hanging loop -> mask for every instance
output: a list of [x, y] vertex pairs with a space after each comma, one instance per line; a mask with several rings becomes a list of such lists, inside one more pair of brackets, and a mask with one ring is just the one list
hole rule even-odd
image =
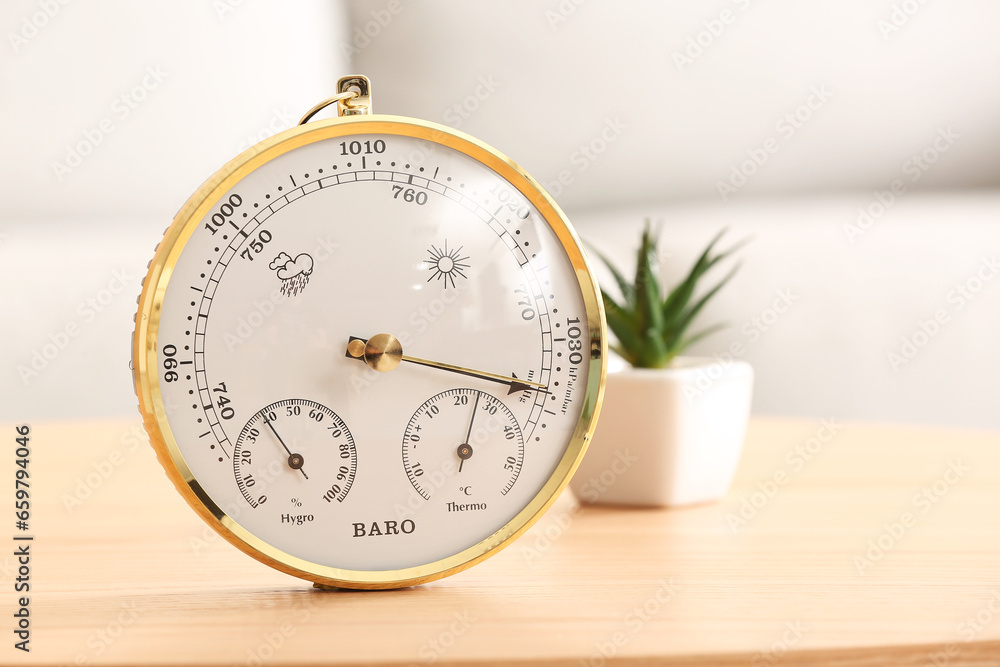
[[364, 115], [371, 114], [371, 85], [369, 79], [362, 75], [352, 75], [340, 78], [337, 85], [338, 93], [318, 103], [307, 112], [298, 123], [300, 125], [304, 124], [313, 118], [317, 113], [333, 104], [337, 105], [338, 117], [356, 115]]

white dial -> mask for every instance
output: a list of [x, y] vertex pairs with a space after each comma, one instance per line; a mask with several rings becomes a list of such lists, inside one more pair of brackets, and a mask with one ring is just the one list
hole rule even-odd
[[489, 149], [439, 127], [378, 116], [363, 120], [319, 123], [313, 133], [300, 129], [275, 138], [208, 183], [178, 216], [146, 284], [137, 337], [143, 341], [152, 402], [163, 405], [155, 423], [184, 478], [193, 478], [229, 537], [250, 543], [266, 562], [338, 582], [379, 581], [372, 572], [395, 572], [400, 582], [412, 571], [471, 549], [469, 559], [490, 551], [527, 524], [568, 479], [592, 426], [602, 361], [599, 305], [579, 248], [558, 213], [536, 186]]

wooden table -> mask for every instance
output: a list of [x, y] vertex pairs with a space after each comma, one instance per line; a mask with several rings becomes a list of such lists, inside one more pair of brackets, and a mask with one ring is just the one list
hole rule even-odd
[[568, 494], [524, 537], [493, 559], [454, 577], [413, 589], [385, 592], [321, 592], [246, 557], [202, 525], [169, 484], [136, 422], [32, 424], [31, 653], [13, 649], [15, 558], [10, 500], [13, 493], [13, 426], [1, 427], [7, 446], [2, 487], [11, 527], [0, 566], [4, 594], [1, 663], [20, 665], [324, 665], [328, 664], [601, 665], [834, 663], [840, 665], [1000, 665], [1000, 433], [756, 418], [752, 421], [738, 477], [729, 496], [717, 504], [672, 511], [579, 508]]

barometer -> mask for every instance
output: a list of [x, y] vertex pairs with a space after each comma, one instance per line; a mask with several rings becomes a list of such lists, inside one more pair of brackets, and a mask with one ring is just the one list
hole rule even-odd
[[[165, 472], [191, 507], [230, 543], [267, 565], [325, 587], [394, 588], [419, 584], [458, 572], [496, 553], [530, 527], [558, 497], [584, 454], [601, 405], [606, 349], [600, 294], [577, 238], [560, 209], [531, 177], [500, 153], [464, 133], [418, 119], [372, 114], [370, 83], [363, 75], [341, 78], [337, 94], [314, 107], [298, 125], [244, 151], [203, 184], [179, 211], [149, 265], [140, 298], [133, 343], [134, 381], [145, 426]], [[336, 105], [337, 117], [311, 120], [324, 107]]]

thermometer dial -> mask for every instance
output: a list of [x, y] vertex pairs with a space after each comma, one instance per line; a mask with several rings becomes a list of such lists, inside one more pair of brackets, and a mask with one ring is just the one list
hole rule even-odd
[[524, 443], [521, 430], [512, 412], [501, 399], [479, 389], [459, 388], [440, 393], [422, 404], [410, 419], [403, 437], [403, 461], [407, 476], [416, 491], [427, 501], [439, 490], [453, 499], [445, 505], [449, 511], [479, 511], [490, 501], [498, 501], [514, 487], [521, 469], [524, 453]]

